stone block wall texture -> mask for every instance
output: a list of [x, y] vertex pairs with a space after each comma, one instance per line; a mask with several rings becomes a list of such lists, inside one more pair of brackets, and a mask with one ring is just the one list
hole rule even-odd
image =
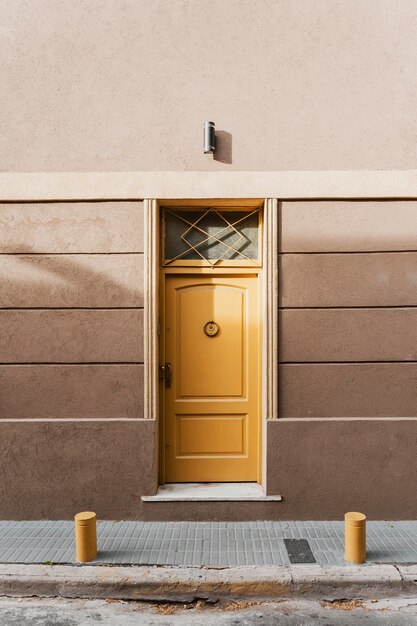
[[[257, 170], [414, 169], [416, 156], [415, 112], [417, 107], [415, 68], [417, 64], [417, 5], [415, 0], [215, 0], [82, 0], [2, 0], [0, 49], [1, 171]], [[202, 153], [202, 122], [213, 119], [219, 132], [216, 159]]]

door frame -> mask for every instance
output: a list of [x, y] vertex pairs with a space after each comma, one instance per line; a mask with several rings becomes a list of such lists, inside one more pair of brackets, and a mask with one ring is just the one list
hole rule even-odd
[[164, 201], [160, 203], [155, 199], [144, 200], [144, 229], [145, 235], [144, 270], [144, 419], [152, 419], [157, 421], [156, 435], [158, 440], [156, 448], [159, 452], [159, 460], [153, 460], [159, 469], [159, 484], [163, 484], [165, 478], [161, 470], [164, 466], [164, 397], [163, 388], [159, 380], [159, 368], [165, 349], [162, 330], [164, 326], [162, 317], [166, 274], [190, 274], [213, 273], [212, 268], [161, 267], [160, 253], [161, 247], [160, 207], [174, 208], [181, 206], [191, 206], [197, 209], [210, 206], [225, 207], [264, 208], [261, 222], [262, 234], [262, 267], [225, 267], [216, 269], [216, 274], [258, 274], [262, 285], [260, 303], [263, 309], [260, 316], [261, 324], [261, 338], [260, 342], [261, 368], [259, 438], [259, 464], [258, 481], [266, 489], [266, 420], [278, 419], [278, 200], [269, 198], [264, 200], [254, 199], [222, 200], [218, 199]]

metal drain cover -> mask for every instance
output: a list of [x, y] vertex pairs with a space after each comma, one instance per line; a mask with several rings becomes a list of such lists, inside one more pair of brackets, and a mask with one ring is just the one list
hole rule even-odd
[[284, 539], [285, 546], [291, 563], [293, 564], [310, 563], [316, 563], [316, 561], [308, 542], [306, 539]]

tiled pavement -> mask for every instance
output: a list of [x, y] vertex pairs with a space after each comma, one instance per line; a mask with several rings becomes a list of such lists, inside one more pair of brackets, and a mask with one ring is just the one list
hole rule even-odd
[[[344, 527], [343, 522], [204, 522], [105, 522], [98, 522], [98, 540], [99, 558], [91, 564], [172, 565], [191, 565], [224, 566], [247, 565], [286, 565], [290, 563], [283, 539], [307, 539], [317, 562], [323, 565], [344, 565], [343, 546]], [[2, 521], [0, 525], [0, 563], [75, 563], [74, 526], [72, 521]], [[417, 521], [401, 521], [397, 522], [367, 522], [367, 563], [417, 563]]]

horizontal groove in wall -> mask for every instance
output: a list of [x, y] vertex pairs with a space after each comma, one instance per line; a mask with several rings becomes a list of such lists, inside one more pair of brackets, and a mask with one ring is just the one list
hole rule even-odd
[[300, 422], [318, 422], [329, 421], [334, 422], [357, 421], [362, 421], [360, 422], [369, 421], [382, 422], [405, 421], [417, 421], [417, 417], [371, 417], [355, 417], [343, 416], [341, 417], [307, 417], [285, 418], [278, 418], [278, 420], [269, 420], [268, 423], [285, 422], [299, 423]]
[[367, 196], [347, 197], [318, 197], [313, 199], [307, 196], [305, 197], [299, 197], [295, 198], [289, 197], [280, 197], [278, 201], [297, 204], [301, 202], [307, 202], [312, 203], [324, 202], [332, 205], [336, 201], [341, 201], [353, 204], [357, 204], [359, 202], [369, 203], [382, 202], [386, 202], [394, 204], [399, 201], [410, 202], [414, 202], [417, 198], [405, 196], [391, 197], [385, 197], [381, 196], [376, 198]]
[[108, 203], [106, 204], [117, 203], [122, 204], [126, 202], [131, 202], [138, 203], [142, 202], [145, 198], [117, 198], [113, 199], [109, 198], [97, 199], [84, 199], [82, 198], [66, 200], [68, 199], [51, 199], [47, 200], [43, 199], [35, 200], [21, 200], [17, 199], [9, 200], [0, 200], [0, 205], [5, 204], [41, 204], [54, 204], [58, 203], [65, 204], [75, 204], [80, 203], [99, 204]]
[[330, 251], [294, 251], [286, 252], [279, 251], [279, 256], [304, 255], [346, 255], [359, 254], [363, 255], [376, 254], [391, 254], [412, 253], [417, 252], [417, 248], [413, 249], [408, 249], [376, 250], [362, 250], [336, 251], [338, 250]]
[[0, 418], [0, 423], [47, 423], [52, 423], [65, 422], [69, 423], [74, 422], [99, 422], [103, 423], [122, 422], [143, 422], [147, 423], [152, 420], [141, 418], [136, 418], [121, 417], [117, 418], [28, 418], [14, 419]]
[[0, 306], [0, 311], [86, 311], [90, 310], [99, 311], [112, 311], [135, 310], [143, 310], [143, 306], [136, 306], [128, 307], [130, 306], [112, 307], [88, 307], [84, 306], [82, 307], [73, 307], [75, 306], [67, 307], [3, 307]]
[[[371, 203], [376, 202], [389, 202], [394, 204], [397, 202], [413, 202], [417, 200], [417, 194], [409, 195], [404, 195], [380, 196], [374, 193], [371, 197], [361, 196], [352, 196], [350, 197], [346, 195], [318, 196], [311, 197], [307, 196], [298, 196], [290, 197], [278, 196], [276, 195], [271, 197], [277, 197], [279, 203], [292, 203], [307, 202], [311, 203], [316, 202], [326, 202], [330, 204], [338, 202], [350, 202], [354, 203], [361, 202], [367, 202]], [[41, 202], [37, 201], [31, 200], [28, 202]], [[72, 202], [72, 200], [67, 200], [67, 202]], [[8, 201], [0, 201], [4, 203]], [[12, 200], [8, 202], [15, 202]]]
[[126, 252], [60, 252], [62, 253], [54, 252], [28, 252], [24, 251], [20, 252], [19, 251], [11, 252], [0, 252], [0, 256], [76, 256], [80, 255], [85, 256], [100, 256], [123, 255], [125, 256], [130, 255], [136, 255], [140, 256], [144, 254], [144, 251]]
[[279, 310], [318, 310], [316, 311], [325, 310], [357, 310], [378, 309], [382, 309], [386, 310], [393, 309], [413, 309], [417, 308], [417, 305], [403, 304], [397, 305], [364, 305], [348, 306], [344, 305], [338, 306], [295, 306], [279, 306]]
[[[417, 195], [397, 195], [387, 196], [373, 195], [372, 197], [362, 196], [335, 195], [319, 196], [302, 196], [298, 194], [293, 197], [276, 194], [268, 194], [269, 197], [277, 198], [279, 203], [320, 202], [324, 202], [331, 204], [337, 202], [349, 202], [353, 204], [360, 202], [368, 203], [381, 202], [385, 202], [394, 204], [398, 202], [413, 202], [417, 200]], [[30, 199], [25, 198], [21, 199], [14, 197], [10, 199], [0, 199], [0, 205], [5, 204], [25, 204], [29, 205], [34, 204], [75, 204], [80, 203], [99, 204], [122, 203], [129, 202], [140, 203], [151, 197], [154, 198], [161, 197], [161, 193], [134, 196], [134, 197], [118, 195], [114, 197], [102, 197], [98, 196], [94, 198], [73, 197], [67, 198], [58, 197], [49, 199], [35, 197]], [[183, 193], [175, 197], [160, 199], [164, 202], [167, 203], [173, 200], [195, 200], [197, 205], [200, 200], [209, 198], [217, 202], [224, 200], [225, 196], [219, 198], [218, 194], [209, 196], [193, 198], [187, 198], [187, 194]], [[246, 198], [251, 199], [255, 201], [261, 199], [262, 193], [255, 196], [249, 196], [245, 193]], [[243, 195], [235, 192], [233, 199], [238, 201]], [[276, 170], [272, 174], [277, 175]], [[226, 199], [232, 200], [232, 196]], [[201, 172], [205, 174], [208, 172]]]
[[395, 364], [412, 365], [417, 363], [417, 361], [413, 360], [408, 361], [406, 360], [392, 361], [394, 360], [385, 360], [371, 361], [366, 361], [302, 361], [280, 362], [280, 365], [292, 365], [296, 366], [301, 365], [319, 365], [317, 366], [336, 365], [340, 366], [353, 364], [364, 365], [391, 364]]
[[325, 360], [319, 361], [315, 360], [307, 361], [279, 361], [280, 365], [324, 365], [335, 364], [339, 365], [350, 364], [388, 364], [392, 363], [403, 364], [410, 364], [417, 363], [417, 361], [412, 359], [408, 360], [400, 359], [402, 360], [353, 360], [333, 361]]
[[34, 362], [26, 363], [12, 363], [8, 362], [4, 363], [0, 363], [0, 367], [6, 367], [8, 368], [16, 366], [21, 367], [54, 367], [58, 366], [83, 367], [97, 366], [101, 367], [122, 366], [143, 366], [143, 362], [130, 362], [124, 361], [122, 362], [76, 362], [69, 362], [65, 363], [61, 362], [57, 363], [53, 362], [39, 363], [32, 363]]
[[6, 366], [10, 367], [17, 366], [51, 366], [49, 365], [58, 366], [104, 366], [137, 365], [144, 365], [144, 361], [97, 361], [93, 362], [67, 361], [47, 361], [43, 362], [0, 362], [0, 366]]

